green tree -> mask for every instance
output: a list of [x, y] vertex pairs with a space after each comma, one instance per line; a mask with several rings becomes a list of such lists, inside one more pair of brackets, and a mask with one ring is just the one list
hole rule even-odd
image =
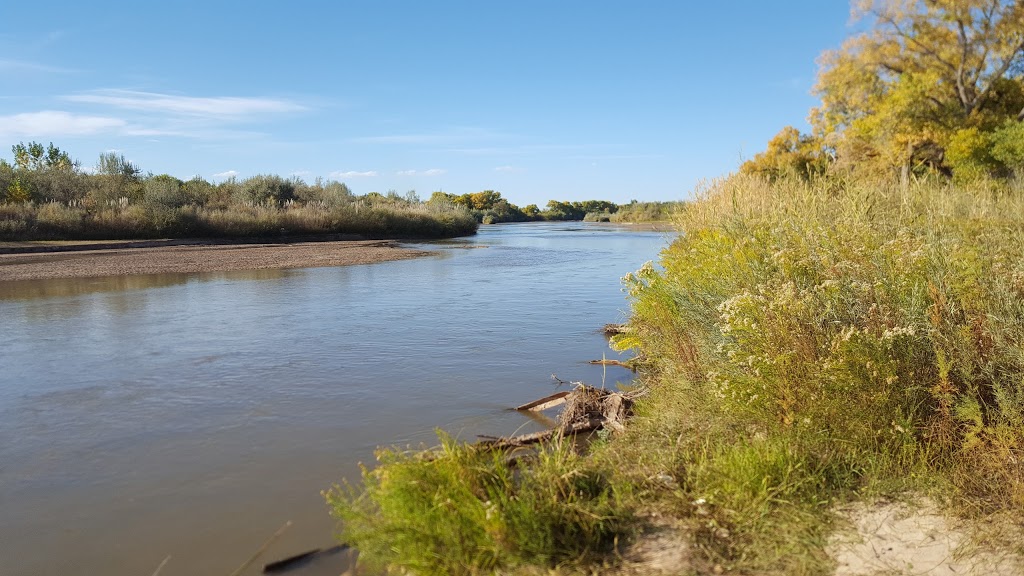
[[949, 140], [945, 151], [946, 155], [946, 161], [952, 171], [954, 180], [961, 183], [975, 181], [996, 174], [1000, 168], [1000, 162], [992, 155], [992, 138], [990, 133], [982, 131], [975, 127], [970, 127], [955, 132]]
[[46, 147], [37, 142], [31, 142], [27, 144], [22, 143], [12, 146], [12, 151], [14, 155], [15, 167], [22, 170], [52, 170], [68, 172], [76, 170], [78, 166], [77, 162], [72, 160], [67, 152], [61, 150], [51, 143]]
[[31, 198], [28, 189], [23, 184], [19, 178], [16, 178], [6, 187], [5, 202], [12, 203], [16, 203], [27, 202]]
[[294, 181], [286, 179], [280, 176], [269, 175], [257, 175], [242, 181], [236, 201], [253, 204], [274, 204], [279, 205], [295, 198], [296, 185]]
[[991, 155], [1019, 179], [1024, 177], [1024, 122], [1008, 120], [1005, 124], [994, 132], [991, 138], [992, 147]]
[[142, 171], [138, 166], [128, 160], [122, 155], [112, 152], [107, 152], [100, 155], [96, 166], [96, 173], [100, 175], [111, 176], [115, 176], [131, 180], [138, 180]]

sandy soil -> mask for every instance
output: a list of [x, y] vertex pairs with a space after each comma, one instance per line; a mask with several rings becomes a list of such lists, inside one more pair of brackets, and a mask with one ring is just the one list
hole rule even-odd
[[336, 266], [374, 263], [419, 257], [431, 252], [401, 248], [396, 241], [363, 241], [334, 241], [269, 244], [236, 244], [144, 245], [130, 248], [105, 246], [101, 249], [91, 249], [87, 246], [45, 247], [45, 251], [24, 253], [0, 253], [0, 281], [38, 279], [172, 273], [184, 273]]
[[829, 551], [838, 563], [836, 576], [901, 575], [958, 576], [1008, 576], [1024, 574], [1024, 560], [1006, 548], [980, 545], [971, 535], [976, 533], [978, 528], [945, 516], [933, 502], [924, 499], [910, 504], [899, 502], [858, 503], [839, 510], [840, 514], [848, 523], [847, 529], [838, 531], [830, 541]]

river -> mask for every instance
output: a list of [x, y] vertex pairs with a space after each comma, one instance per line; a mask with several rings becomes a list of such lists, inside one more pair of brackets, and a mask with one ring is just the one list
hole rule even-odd
[[[435, 427], [465, 438], [536, 430], [540, 424], [508, 408], [555, 391], [551, 376], [609, 386], [630, 380], [625, 370], [587, 365], [586, 360], [615, 356], [598, 331], [604, 323], [623, 321], [628, 306], [618, 278], [656, 256], [667, 234], [580, 222], [483, 226], [476, 237], [420, 245], [438, 253], [426, 258], [360, 266], [206, 274], [182, 274], [0, 283], [0, 573], [11, 575], [150, 575], [162, 564], [161, 575], [230, 574], [287, 521], [293, 522], [246, 574], [257, 574], [263, 562], [331, 544], [333, 522], [319, 493], [344, 478], [358, 480], [358, 462], [372, 463], [375, 446], [435, 444]], [[301, 574], [337, 573], [337, 566], [313, 566]]]

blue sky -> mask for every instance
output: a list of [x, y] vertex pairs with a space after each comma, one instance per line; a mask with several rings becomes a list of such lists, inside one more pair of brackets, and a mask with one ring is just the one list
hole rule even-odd
[[103, 151], [115, 150], [147, 171], [214, 180], [264, 173], [344, 180], [356, 193], [416, 190], [424, 198], [436, 189], [459, 194], [494, 188], [519, 206], [554, 199], [671, 200], [686, 198], [699, 180], [730, 173], [787, 123], [805, 128], [818, 55], [850, 34], [848, 4], [842, 0], [695, 2], [684, 1], [461, 1], [209, 2], [14, 2], [6, 4], [0, 28], [0, 156], [10, 159], [9, 145], [22, 141], [53, 142], [89, 168]]

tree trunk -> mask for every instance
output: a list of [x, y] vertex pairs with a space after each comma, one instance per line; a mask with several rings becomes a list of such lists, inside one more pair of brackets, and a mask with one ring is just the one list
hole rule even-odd
[[908, 142], [907, 147], [907, 155], [900, 172], [900, 184], [902, 189], [905, 190], [909, 187], [911, 172], [911, 167], [914, 151], [914, 147], [913, 143]]

